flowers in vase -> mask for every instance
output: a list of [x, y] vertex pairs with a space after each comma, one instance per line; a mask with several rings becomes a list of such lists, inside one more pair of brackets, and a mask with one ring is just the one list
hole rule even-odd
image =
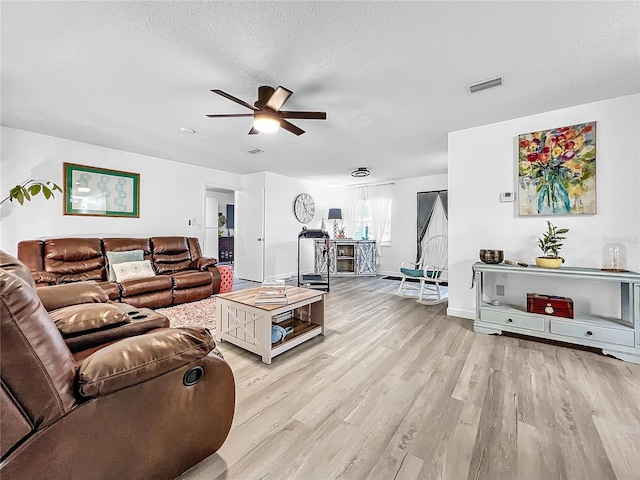
[[583, 213], [595, 213], [596, 202], [595, 193], [595, 162], [596, 158], [595, 137], [595, 122], [576, 125], [519, 135], [518, 142], [519, 189], [520, 187], [519, 204], [520, 215], [576, 214]]

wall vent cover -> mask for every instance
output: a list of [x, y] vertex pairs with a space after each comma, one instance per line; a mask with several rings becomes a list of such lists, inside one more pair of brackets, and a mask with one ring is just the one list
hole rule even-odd
[[263, 153], [264, 151], [258, 148], [255, 148], [250, 150], [249, 149], [248, 153], [253, 155]]
[[505, 79], [504, 75], [498, 77], [484, 81], [471, 85], [467, 89], [469, 93], [474, 93], [491, 88], [501, 86], [505, 84]]

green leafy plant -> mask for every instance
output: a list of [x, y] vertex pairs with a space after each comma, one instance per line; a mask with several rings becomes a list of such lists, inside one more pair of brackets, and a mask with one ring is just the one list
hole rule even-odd
[[0, 206], [8, 200], [13, 202], [14, 198], [21, 205], [23, 205], [25, 201], [30, 201], [32, 197], [42, 193], [46, 199], [55, 198], [54, 191], [62, 192], [62, 189], [56, 184], [50, 181], [44, 183], [33, 180], [28, 180], [23, 183], [15, 186], [10, 190], [9, 195], [0, 202]]
[[547, 221], [547, 231], [543, 234], [541, 238], [538, 238], [538, 245], [546, 258], [562, 258], [557, 254], [563, 245], [562, 241], [567, 237], [562, 236], [567, 233], [570, 229], [562, 228], [558, 229], [549, 221]]

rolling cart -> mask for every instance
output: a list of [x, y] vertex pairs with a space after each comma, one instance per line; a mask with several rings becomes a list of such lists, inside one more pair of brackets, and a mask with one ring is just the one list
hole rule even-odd
[[[330, 268], [329, 255], [329, 234], [323, 230], [317, 229], [307, 229], [305, 226], [298, 236], [298, 269], [297, 274], [299, 287], [330, 291], [330, 281], [329, 272]], [[326, 267], [326, 271], [318, 271], [313, 274], [301, 274], [300, 269], [300, 243], [301, 239], [325, 239], [324, 248], [319, 250], [316, 245], [314, 251], [314, 255], [324, 255], [324, 260], [319, 264]], [[316, 265], [318, 262], [314, 262]]]

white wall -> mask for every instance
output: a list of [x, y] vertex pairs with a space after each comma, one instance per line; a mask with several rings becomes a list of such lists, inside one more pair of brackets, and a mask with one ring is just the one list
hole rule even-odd
[[[327, 220], [328, 208], [343, 208], [343, 199], [344, 186], [328, 186], [323, 184], [303, 181], [267, 172], [265, 182], [265, 278], [293, 275], [297, 274], [297, 237], [303, 225], [296, 220], [293, 211], [293, 203], [297, 195], [304, 192], [309, 193], [314, 199], [316, 210], [313, 220], [305, 226], [311, 229], [319, 229], [323, 218], [329, 231], [332, 232], [332, 221]], [[417, 193], [426, 191], [447, 189], [447, 175], [435, 175], [396, 180], [392, 208], [392, 244], [388, 247], [383, 247], [378, 268], [379, 275], [398, 275], [400, 265], [402, 261], [414, 259], [416, 255]], [[307, 272], [313, 269], [313, 259], [312, 240], [301, 241], [301, 271]]]
[[[449, 181], [449, 314], [469, 318], [475, 317], [475, 293], [470, 287], [473, 263], [478, 260], [478, 251], [483, 248], [503, 249], [506, 257], [531, 263], [540, 253], [536, 243], [549, 219], [557, 226], [571, 229], [561, 252], [568, 265], [601, 268], [601, 249], [605, 243], [616, 241], [626, 244], [628, 256], [627, 269], [640, 271], [640, 135], [639, 105], [640, 96], [636, 94], [450, 133], [448, 177]], [[516, 203], [499, 203], [499, 192], [517, 191], [517, 135], [524, 133], [596, 120], [597, 164], [597, 214], [547, 217], [517, 217]], [[600, 287], [596, 284], [585, 284], [580, 288], [536, 285], [538, 292], [563, 295], [565, 291], [575, 296], [576, 305], [589, 303], [593, 292]], [[609, 305], [592, 305], [594, 310], [617, 308], [614, 291]], [[594, 312], [606, 315], [608, 311]], [[510, 295], [509, 282], [506, 294]]]
[[[0, 193], [8, 192], [11, 187], [30, 178], [42, 181], [51, 180], [63, 187], [63, 162], [74, 163], [140, 173], [140, 218], [87, 217], [63, 215], [63, 195], [57, 194], [54, 200], [46, 200], [41, 195], [22, 206], [14, 202], [7, 202], [1, 206], [0, 239], [0, 248], [11, 254], [16, 254], [17, 244], [20, 240], [64, 236], [119, 236], [142, 237], [157, 235], [177, 235], [194, 236], [203, 241], [204, 223], [203, 181], [228, 187], [231, 191], [240, 186], [242, 179], [239, 175], [138, 154], [87, 144], [6, 127], [1, 127], [2, 149], [0, 163]], [[197, 217], [196, 225], [188, 226], [191, 217]]]
[[[298, 235], [304, 225], [297, 221], [294, 214], [293, 205], [296, 197], [301, 193], [309, 193], [315, 202], [315, 214], [312, 220], [305, 226], [310, 229], [320, 229], [323, 217], [328, 226], [327, 216], [329, 208], [342, 206], [343, 199], [343, 186], [328, 186], [319, 183], [309, 182], [267, 172], [265, 179], [265, 278], [282, 278], [297, 274], [297, 261]], [[301, 245], [301, 271], [307, 272], [313, 269], [313, 240], [302, 240]]]
[[[303, 181], [265, 172], [245, 176], [112, 149], [6, 127], [1, 127], [2, 150], [0, 161], [0, 192], [8, 192], [12, 186], [31, 178], [43, 181], [51, 180], [63, 187], [63, 162], [75, 163], [139, 173], [141, 177], [140, 218], [64, 216], [62, 194], [57, 194], [56, 199], [47, 201], [41, 195], [22, 206], [7, 201], [0, 209], [0, 248], [14, 255], [20, 240], [66, 236], [126, 236], [181, 235], [197, 236], [204, 246], [204, 218], [203, 185], [236, 190], [265, 185], [265, 277], [284, 277], [297, 274], [297, 236], [303, 226], [293, 216], [293, 202], [298, 194], [306, 192], [314, 198], [317, 212], [307, 228], [320, 228], [323, 217], [330, 230], [332, 224], [327, 220], [328, 208], [343, 207], [343, 187]], [[396, 180], [392, 217], [393, 239], [391, 247], [385, 247], [378, 267], [381, 274], [397, 274], [400, 263], [415, 257], [416, 214], [416, 192], [446, 188], [446, 175]], [[302, 242], [302, 271], [313, 269], [312, 241]], [[232, 195], [219, 200], [220, 212], [227, 203], [233, 203]], [[196, 216], [196, 225], [190, 226], [188, 220]]]
[[422, 192], [447, 189], [447, 174], [426, 176], [395, 180], [394, 193], [392, 204], [392, 223], [391, 246], [382, 247], [382, 254], [379, 260], [378, 269], [378, 274], [398, 276], [401, 263], [405, 261], [415, 261], [417, 253], [416, 239], [417, 235], [417, 193]]

